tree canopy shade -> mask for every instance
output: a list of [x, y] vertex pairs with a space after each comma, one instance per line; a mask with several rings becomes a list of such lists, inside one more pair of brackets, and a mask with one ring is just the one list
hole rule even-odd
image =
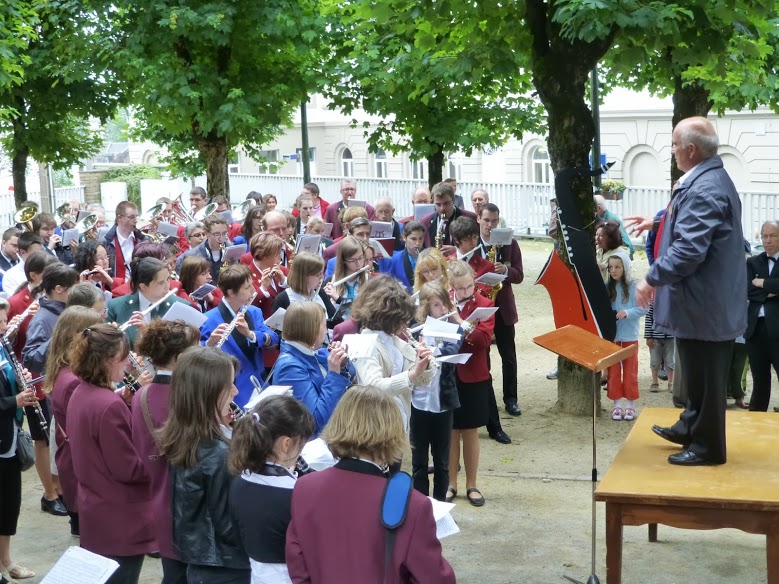
[[101, 142], [98, 133], [91, 130], [88, 121], [90, 115], [105, 121], [113, 114], [121, 94], [116, 80], [107, 65], [110, 54], [110, 43], [104, 20], [98, 17], [99, 12], [80, 0], [62, 0], [37, 4], [34, 34], [19, 52], [17, 61], [23, 65], [18, 80], [0, 87], [0, 102], [12, 110], [4, 117], [0, 117], [0, 142], [12, 159], [15, 198], [18, 204], [27, 198], [25, 177], [28, 157], [53, 165], [55, 169], [66, 168], [97, 151]]
[[[18, 84], [23, 79], [26, 65], [29, 65], [29, 58], [25, 53], [28, 43], [36, 37], [37, 13], [37, 3], [29, 0], [4, 0], [0, 4], [0, 90], [4, 89], [13, 84]], [[0, 103], [0, 117], [9, 110], [7, 104]]]
[[516, 51], [501, 33], [510, 24], [500, 18], [506, 15], [506, 6], [495, 0], [478, 1], [420, 2], [414, 0], [323, 0], [323, 7], [331, 32], [331, 51], [326, 70], [330, 75], [325, 93], [332, 101], [332, 106], [348, 114], [358, 109], [382, 117], [376, 125], [364, 124], [371, 150], [410, 151], [414, 156], [428, 159], [430, 185], [440, 181], [445, 152], [463, 151], [467, 154], [483, 146], [503, 144], [510, 136], [521, 137], [524, 131], [539, 130], [543, 122], [543, 113], [537, 101], [531, 97], [530, 77], [522, 68], [527, 65], [525, 53]]
[[315, 5], [309, 0], [197, 0], [184, 3], [177, 0], [123, 0], [119, 2], [124, 44], [118, 55], [124, 76], [135, 92], [135, 121], [142, 136], [168, 148], [170, 155], [166, 159], [173, 167], [190, 173], [207, 171], [209, 195], [229, 195], [227, 168], [229, 153], [239, 144], [251, 154], [278, 134], [282, 126], [291, 123], [291, 113], [309, 93], [317, 90], [314, 76], [322, 29]]

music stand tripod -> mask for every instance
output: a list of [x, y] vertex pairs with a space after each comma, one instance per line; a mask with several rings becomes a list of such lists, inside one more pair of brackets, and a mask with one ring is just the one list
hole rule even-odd
[[[574, 325], [569, 325], [532, 339], [534, 343], [591, 371], [593, 395], [592, 430], [592, 492], [594, 496], [598, 478], [597, 463], [597, 443], [596, 438], [597, 398], [600, 387], [599, 379], [601, 371], [637, 353], [637, 345], [622, 347]], [[586, 584], [601, 584], [596, 574], [596, 503], [593, 495], [591, 496], [592, 506], [591, 533], [591, 574], [587, 580]], [[569, 576], [562, 576], [568, 580], [578, 584], [585, 584]]]

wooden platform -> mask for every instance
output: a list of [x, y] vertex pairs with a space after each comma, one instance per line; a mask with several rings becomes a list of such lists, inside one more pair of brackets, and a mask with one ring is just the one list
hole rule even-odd
[[621, 580], [622, 526], [649, 524], [649, 541], [656, 541], [658, 523], [680, 528], [699, 529], [736, 528], [746, 532], [767, 535], [767, 584], [779, 584], [779, 414], [769, 413], [728, 411], [727, 416], [728, 463], [724, 465], [695, 467], [674, 466], [667, 462], [667, 457], [682, 448], [657, 437], [651, 430], [651, 425], [671, 426], [678, 418], [680, 411], [676, 409], [645, 408], [642, 412], [626, 440], [594, 494], [595, 500], [606, 502], [607, 584], [619, 584]]

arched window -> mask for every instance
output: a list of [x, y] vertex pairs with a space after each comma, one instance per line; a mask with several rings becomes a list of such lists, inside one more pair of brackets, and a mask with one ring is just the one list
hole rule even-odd
[[379, 149], [375, 155], [375, 176], [378, 178], [388, 178], [388, 173], [387, 154], [383, 149]]
[[533, 152], [531, 160], [532, 162], [531, 174], [530, 176], [531, 182], [541, 184], [552, 184], [552, 174], [551, 165], [548, 153], [544, 146], [538, 146]]
[[426, 180], [427, 176], [427, 159], [420, 159], [410, 158], [409, 162], [410, 164], [410, 172], [411, 178], [419, 180]]
[[346, 177], [354, 177], [354, 165], [353, 156], [349, 148], [344, 148], [341, 153], [341, 163], [342, 175]]

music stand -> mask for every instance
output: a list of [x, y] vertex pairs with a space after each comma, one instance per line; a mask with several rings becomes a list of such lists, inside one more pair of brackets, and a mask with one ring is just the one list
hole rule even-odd
[[[534, 343], [585, 368], [592, 372], [593, 401], [592, 424], [592, 491], [594, 495], [598, 478], [596, 457], [597, 451], [596, 433], [597, 397], [600, 390], [599, 372], [637, 353], [637, 345], [622, 347], [573, 325], [568, 325], [551, 332], [532, 338]], [[601, 584], [595, 573], [596, 569], [596, 503], [593, 495], [592, 500], [591, 541], [591, 574], [586, 584]], [[568, 576], [563, 576], [570, 581], [581, 584], [581, 582]]]

